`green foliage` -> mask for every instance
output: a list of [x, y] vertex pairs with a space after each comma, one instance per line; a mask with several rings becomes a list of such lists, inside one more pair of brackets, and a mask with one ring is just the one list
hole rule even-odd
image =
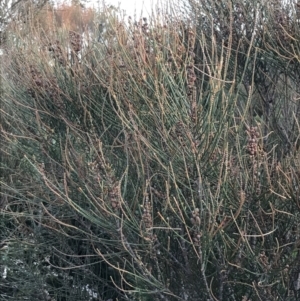
[[115, 12], [106, 11], [107, 29], [101, 38], [90, 32], [83, 45], [82, 36], [75, 32], [52, 32], [45, 48], [44, 36], [36, 28], [17, 46], [15, 41], [8, 41], [12, 50], [4, 65], [2, 105], [1, 185], [1, 237], [8, 247], [5, 251], [2, 270], [7, 269], [4, 284], [0, 284], [1, 300], [159, 300], [296, 300], [300, 294], [299, 279], [300, 158], [299, 151], [300, 132], [299, 9], [293, 2], [273, 4], [261, 1], [192, 2], [184, 14], [155, 16], [135, 22], [122, 20]]

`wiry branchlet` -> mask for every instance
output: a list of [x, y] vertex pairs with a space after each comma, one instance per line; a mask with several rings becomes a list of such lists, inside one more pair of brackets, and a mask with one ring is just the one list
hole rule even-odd
[[298, 0], [297, 1], [297, 3], [295, 3], [295, 9], [297, 18], [300, 20], [300, 1]]
[[190, 117], [193, 124], [197, 121], [197, 111], [196, 94], [196, 90], [195, 83], [197, 78], [195, 72], [194, 60], [195, 58], [194, 48], [195, 42], [195, 33], [190, 27], [187, 31], [188, 43], [188, 48], [191, 49], [187, 51], [187, 55], [188, 65], [186, 68], [187, 80], [187, 95], [189, 99], [190, 105]]

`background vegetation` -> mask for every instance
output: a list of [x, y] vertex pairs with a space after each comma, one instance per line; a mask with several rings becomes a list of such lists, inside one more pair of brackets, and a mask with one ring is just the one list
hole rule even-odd
[[300, 151], [300, 16], [300, 3], [293, 1], [190, 1], [187, 7], [171, 11], [165, 10], [146, 19], [123, 18], [113, 6], [97, 12], [77, 5], [59, 7], [45, 6], [37, 13], [33, 8], [27, 10], [26, 21], [10, 20], [3, 43], [4, 53], [1, 57], [1, 251], [1, 269], [0, 300], [65, 300], [220, 300], [296, 300], [300, 298]]

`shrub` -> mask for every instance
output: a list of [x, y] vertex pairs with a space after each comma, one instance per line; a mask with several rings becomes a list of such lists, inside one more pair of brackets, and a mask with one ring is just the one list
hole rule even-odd
[[[238, 1], [223, 2], [205, 1], [201, 5], [191, 2], [185, 14], [155, 15], [148, 19], [126, 21], [112, 11], [103, 12], [99, 19], [106, 15], [106, 28], [100, 39], [97, 32], [80, 33], [59, 28], [46, 38], [36, 27], [18, 41], [12, 41], [3, 73], [2, 114], [2, 216], [2, 235], [8, 244], [5, 263], [8, 268], [4, 298], [39, 300], [85, 300], [92, 299], [109, 300], [295, 300], [299, 295], [299, 204], [299, 116], [299, 21], [293, 3], [271, 5], [260, 1], [246, 3]], [[12, 268], [19, 257], [27, 268]], [[32, 257], [25, 256], [27, 248], [31, 251]]]

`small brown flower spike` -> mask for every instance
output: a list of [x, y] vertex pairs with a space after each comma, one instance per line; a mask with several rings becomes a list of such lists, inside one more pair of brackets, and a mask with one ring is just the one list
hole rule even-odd
[[258, 127], [254, 126], [256, 127], [251, 127], [246, 131], [248, 136], [248, 139], [247, 150], [251, 157], [252, 156], [256, 156], [258, 149], [258, 138], [259, 136]]

